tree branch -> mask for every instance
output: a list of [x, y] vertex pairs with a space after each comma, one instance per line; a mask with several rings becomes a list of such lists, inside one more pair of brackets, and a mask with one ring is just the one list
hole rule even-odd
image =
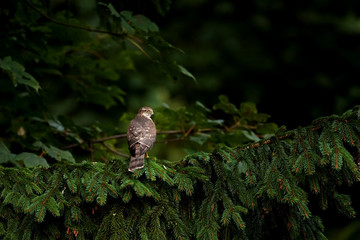
[[[260, 145], [265, 145], [269, 144], [273, 142], [271, 139], [265, 139], [267, 140], [262, 140], [255, 143], [248, 144], [244, 146], [241, 146], [237, 149], [244, 150], [242, 149], [256, 148], [262, 146]], [[278, 136], [277, 139], [281, 140], [290, 138], [294, 136], [295, 135], [295, 131], [291, 130], [289, 131], [288, 131], [284, 134]], [[308, 127], [303, 127], [306, 128], [310, 128], [312, 132], [313, 131], [316, 131], [323, 127], [319, 126], [310, 126]]]
[[[157, 142], [165, 142], [178, 141], [182, 140], [192, 132], [194, 128], [194, 126], [192, 126], [185, 132], [181, 130], [169, 130], [159, 131], [158, 130], [157, 135], [161, 135], [180, 134], [184, 134], [184, 137], [177, 138], [165, 140], [160, 140]], [[87, 142], [94, 143], [99, 143], [103, 144], [105, 142], [110, 140], [117, 139], [126, 138], [128, 134], [124, 133], [123, 134], [119, 134], [102, 138], [87, 141]], [[216, 131], [216, 129], [210, 128], [206, 128], [204, 129], [199, 129], [195, 132], [209, 132]], [[62, 149], [68, 149], [76, 147], [80, 145], [79, 143], [75, 143], [62, 147]]]
[[[157, 131], [157, 135], [161, 135], [176, 134], [184, 134], [185, 137], [189, 135], [193, 130], [195, 126], [192, 126], [185, 132], [181, 130], [171, 130]], [[100, 143], [111, 140], [116, 139], [126, 138], [128, 134], [124, 133], [122, 134], [120, 134], [106, 137], [98, 139], [90, 140], [93, 143]], [[198, 132], [207, 132], [216, 131], [216, 129], [208, 128], [204, 129], [200, 129], [196, 131]], [[74, 146], [72, 145], [71, 145], [72, 147]]]
[[117, 37], [121, 37], [126, 39], [137, 48], [146, 56], [151, 60], [153, 61], [153, 59], [144, 49], [144, 48], [139, 45], [139, 43], [143, 44], [144, 42], [139, 38], [133, 35], [126, 33], [117, 33], [105, 30], [98, 29], [89, 27], [62, 22], [55, 19], [42, 12], [42, 11], [33, 5], [29, 0], [25, 0], [25, 3], [31, 8], [43, 17], [52, 22], [56, 24], [68, 27], [87, 31], [92, 32], [106, 34]]
[[127, 134], [117, 134], [119, 135], [115, 135], [102, 138], [93, 140], [89, 140], [93, 143], [102, 143], [106, 141], [112, 140], [113, 139], [126, 138], [127, 136]]
[[102, 141], [102, 145], [110, 151], [115, 154], [120, 156], [128, 158], [129, 157], [130, 157], [129, 155], [122, 153], [112, 148], [108, 145], [103, 142]]
[[38, 13], [43, 17], [52, 22], [56, 24], [64, 26], [78, 29], [87, 31], [92, 32], [107, 34], [114, 36], [120, 37], [124, 37], [128, 36], [128, 34], [122, 33], [116, 33], [104, 30], [102, 30], [84, 26], [71, 24], [59, 21], [51, 17], [44, 13], [39, 9], [32, 4], [29, 0], [25, 0], [26, 4]]

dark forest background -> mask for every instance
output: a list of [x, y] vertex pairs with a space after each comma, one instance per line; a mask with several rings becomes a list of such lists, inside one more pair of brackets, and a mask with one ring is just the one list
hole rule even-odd
[[[135, 111], [145, 103], [154, 107], [165, 103], [172, 107], [180, 107], [199, 101], [210, 106], [216, 103], [220, 94], [225, 94], [235, 103], [250, 101], [256, 103], [260, 110], [270, 114], [274, 122], [291, 127], [308, 124], [314, 118], [331, 114], [340, 114], [360, 101], [360, 85], [357, 78], [359, 74], [360, 56], [359, 38], [360, 32], [359, 3], [355, 1], [346, 1], [339, 3], [327, 0], [289, 2], [281, 0], [275, 1], [251, 1], [247, 2], [204, 0], [185, 0], [172, 2], [168, 2], [161, 15], [152, 1], [113, 2], [117, 9], [126, 9], [148, 17], [159, 26], [161, 36], [182, 51], [169, 52], [167, 56], [184, 66], [196, 77], [196, 82], [189, 78], [174, 77], [172, 81], [167, 81], [163, 75], [151, 74], [142, 74], [153, 71], [152, 66], [146, 63], [148, 59], [137, 59], [136, 66], [137, 71], [131, 71], [123, 75], [122, 89], [128, 93], [125, 97], [127, 110]], [[91, 26], [96, 26], [100, 22], [98, 5], [93, 1], [54, 1], [50, 7], [57, 11], [71, 10], [80, 21], [84, 21]], [[80, 122], [91, 122], [91, 118], [85, 117], [75, 108], [67, 108], [62, 101], [61, 113], [69, 113]], [[119, 112], [124, 111], [122, 106], [120, 110], [112, 109]]]
[[[359, 102], [360, 88], [358, 81], [360, 58], [359, 36], [360, 32], [359, 3], [355, 1], [345, 1], [341, 3], [323, 0], [315, 1], [252, 1], [243, 2], [231, 1], [185, 1], [174, 1], [169, 12], [163, 17], [156, 15], [154, 20], [159, 24], [163, 35], [172, 43], [183, 50], [186, 54], [179, 54], [175, 57], [192, 72], [197, 79], [198, 84], [194, 84], [190, 81], [179, 81], [175, 83], [159, 84], [158, 89], [166, 89], [169, 104], [179, 105], [188, 104], [196, 100], [211, 104], [216, 103], [218, 94], [226, 94], [234, 102], [253, 101], [263, 111], [270, 114], [275, 122], [293, 127], [305, 124], [317, 117], [336, 113], [340, 113]], [[143, 4], [145, 15], [151, 8]], [[134, 5], [142, 5], [141, 1]]]

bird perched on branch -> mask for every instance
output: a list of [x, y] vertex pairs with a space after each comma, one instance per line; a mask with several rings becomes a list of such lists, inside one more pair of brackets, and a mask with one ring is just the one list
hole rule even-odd
[[128, 171], [132, 172], [137, 169], [144, 168], [144, 161], [145, 153], [152, 148], [153, 144], [156, 139], [156, 127], [154, 123], [151, 118], [154, 113], [150, 107], [142, 107], [138, 112], [135, 118], [130, 122], [127, 133], [128, 144], [131, 155], [130, 163], [129, 164]]

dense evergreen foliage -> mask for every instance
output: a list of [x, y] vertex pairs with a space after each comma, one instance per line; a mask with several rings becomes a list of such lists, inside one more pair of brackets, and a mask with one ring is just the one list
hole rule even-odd
[[[171, 52], [182, 52], [161, 37], [158, 26], [148, 18], [128, 10], [126, 4], [107, 1], [96, 4], [98, 23], [76, 18], [76, 11], [62, 11], [62, 5], [27, 0], [10, 2], [0, 8], [1, 27], [0, 90], [0, 238], [5, 239], [205, 239], [325, 239], [323, 221], [318, 211], [330, 209], [351, 218], [356, 216], [350, 196], [342, 189], [359, 181], [360, 113], [358, 105], [342, 114], [319, 118], [307, 126], [289, 130], [269, 121], [270, 115], [258, 112], [254, 103], [244, 102], [239, 105], [233, 104], [226, 95], [221, 95], [212, 107], [198, 101], [186, 107], [174, 109], [165, 104], [154, 108], [158, 135], [157, 141], [145, 163], [145, 167], [132, 173], [128, 171], [128, 151], [124, 133], [128, 123], [135, 113], [126, 110], [126, 89], [136, 77], [150, 75], [166, 80], [197, 81], [186, 68], [175, 61]], [[150, 5], [162, 15], [168, 10], [170, 1], [153, 1]]]
[[[356, 217], [349, 196], [341, 192], [341, 185], [350, 185], [359, 180], [360, 174], [351, 152], [360, 148], [360, 130], [358, 109], [347, 111], [343, 116], [333, 116], [315, 120], [310, 126], [288, 131], [279, 130], [274, 136], [249, 144], [231, 148], [225, 146], [216, 148], [213, 152], [199, 152], [188, 155], [184, 160], [175, 163], [151, 157], [146, 162], [145, 168], [137, 171], [133, 174], [127, 171], [128, 162], [117, 158], [109, 159], [102, 157], [97, 162], [85, 161], [76, 164], [70, 152], [37, 142], [33, 145], [43, 148], [42, 157], [26, 152], [14, 154], [1, 142], [2, 162], [18, 165], [21, 160], [28, 166], [39, 165], [43, 166], [31, 168], [2, 166], [0, 170], [2, 178], [1, 189], [1, 234], [7, 239], [54, 239], [58, 238], [79, 239], [261, 239], [275, 237], [283, 239], [326, 239], [323, 233], [324, 229], [321, 219], [312, 213], [309, 195], [313, 195], [323, 211], [331, 204], [335, 204], [339, 212], [351, 217]], [[60, 161], [47, 167], [45, 158]]]

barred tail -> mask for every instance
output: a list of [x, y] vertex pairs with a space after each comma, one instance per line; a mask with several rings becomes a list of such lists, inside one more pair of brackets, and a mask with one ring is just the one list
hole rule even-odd
[[137, 169], [140, 169], [144, 167], [144, 156], [146, 155], [140, 155], [140, 144], [136, 144], [135, 147], [135, 157], [131, 156], [130, 162], [129, 164], [128, 171], [132, 172]]

